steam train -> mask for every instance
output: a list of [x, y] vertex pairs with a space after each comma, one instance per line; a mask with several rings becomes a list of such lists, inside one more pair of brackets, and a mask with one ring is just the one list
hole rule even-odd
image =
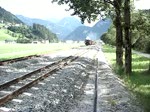
[[90, 45], [94, 45], [95, 43], [95, 42], [89, 39], [85, 39], [85, 44], [86, 46]]

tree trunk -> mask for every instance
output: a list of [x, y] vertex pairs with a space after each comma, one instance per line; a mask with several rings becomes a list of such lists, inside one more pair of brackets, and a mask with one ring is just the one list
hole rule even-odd
[[121, 0], [114, 0], [114, 4], [116, 15], [115, 21], [116, 31], [116, 62], [117, 66], [121, 67], [122, 69], [123, 63], [123, 35], [122, 31], [121, 18]]
[[124, 5], [124, 18], [125, 26], [124, 24], [125, 38], [125, 73], [127, 74], [131, 74], [132, 70], [132, 58], [131, 43], [131, 39], [130, 35], [131, 37], [130, 32], [130, 19], [131, 21], [130, 16], [130, 0], [125, 0]]

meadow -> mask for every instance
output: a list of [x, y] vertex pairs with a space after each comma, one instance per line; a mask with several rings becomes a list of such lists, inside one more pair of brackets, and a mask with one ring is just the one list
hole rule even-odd
[[140, 56], [136, 54], [132, 54], [132, 74], [129, 76], [125, 75], [123, 70], [121, 70], [115, 67], [115, 48], [111, 46], [107, 45], [104, 45], [103, 48], [104, 53], [106, 58], [112, 67], [114, 71], [118, 76], [119, 77], [123, 80], [129, 90], [133, 92], [136, 96], [138, 100], [144, 109], [145, 112], [150, 112], [150, 70], [149, 66], [150, 62], [150, 59]]
[[48, 54], [56, 52], [61, 50], [65, 50], [70, 49], [76, 47], [78, 47], [84, 44], [74, 43], [67, 44], [65, 43], [58, 43], [42, 44], [19, 44], [13, 43], [15, 44], [10, 44], [0, 43], [0, 61], [4, 60], [11, 59], [19, 57], [27, 56], [31, 55], [35, 55]]

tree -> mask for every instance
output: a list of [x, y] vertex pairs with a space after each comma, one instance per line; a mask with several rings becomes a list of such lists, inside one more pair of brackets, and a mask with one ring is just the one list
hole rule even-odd
[[114, 25], [111, 25], [110, 28], [109, 28], [107, 33], [105, 33], [101, 36], [101, 40], [102, 40], [107, 44], [115, 46], [116, 44], [116, 40], [115, 42], [116, 33], [115, 35], [116, 30]]
[[132, 37], [132, 45], [133, 49], [143, 52], [150, 53], [150, 36], [149, 38], [150, 30], [150, 10], [138, 10], [140, 11], [135, 11], [131, 14], [132, 18], [131, 17], [132, 25], [131, 23]]
[[132, 59], [131, 44], [131, 39], [130, 24], [131, 19], [130, 16], [130, 0], [125, 0], [124, 5], [124, 29], [125, 33], [124, 31], [125, 37], [125, 70], [126, 74], [131, 74], [132, 70]]
[[118, 66], [119, 64], [119, 67], [122, 67], [123, 65], [123, 36], [122, 25], [121, 21], [122, 17], [121, 19], [121, 14], [122, 0], [114, 0], [114, 5], [113, 5], [115, 8], [116, 16], [115, 20], [116, 34], [116, 62]]
[[[99, 17], [105, 17], [115, 12], [115, 20], [114, 24], [116, 27], [116, 64], [120, 66], [121, 68], [123, 65], [123, 37], [121, 21], [121, 14], [122, 0], [52, 0], [52, 2], [57, 2], [59, 5], [64, 4], [68, 4], [69, 8], [68, 10], [74, 9], [74, 13], [71, 15], [78, 15], [80, 17], [82, 22], [84, 22], [85, 18], [90, 24], [90, 22], [95, 20]], [[114, 12], [113, 11], [114, 9]]]

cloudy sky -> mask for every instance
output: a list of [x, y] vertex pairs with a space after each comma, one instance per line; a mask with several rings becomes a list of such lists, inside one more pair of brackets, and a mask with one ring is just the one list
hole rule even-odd
[[12, 12], [14, 14], [21, 14], [28, 17], [38, 18], [42, 18], [45, 19], [53, 17], [54, 18], [61, 18], [67, 16], [71, 15], [70, 14], [70, 13], [65, 11], [65, 8], [67, 8], [67, 6], [60, 6], [55, 3], [53, 3], [52, 5], [51, 0], [0, 0], [0, 6], [7, 10], [8, 11]]
[[[57, 18], [62, 19], [63, 17], [70, 16], [71, 12], [65, 11], [66, 8], [67, 10], [67, 6], [63, 5], [60, 6], [55, 3], [53, 3], [52, 5], [51, 0], [0, 0], [0, 6], [10, 12], [14, 14], [17, 14], [22, 15], [28, 17], [35, 18], [46, 19], [53, 18]], [[136, 7], [136, 8], [145, 9], [150, 9], [150, 0], [134, 0], [138, 2], [135, 3]]]

